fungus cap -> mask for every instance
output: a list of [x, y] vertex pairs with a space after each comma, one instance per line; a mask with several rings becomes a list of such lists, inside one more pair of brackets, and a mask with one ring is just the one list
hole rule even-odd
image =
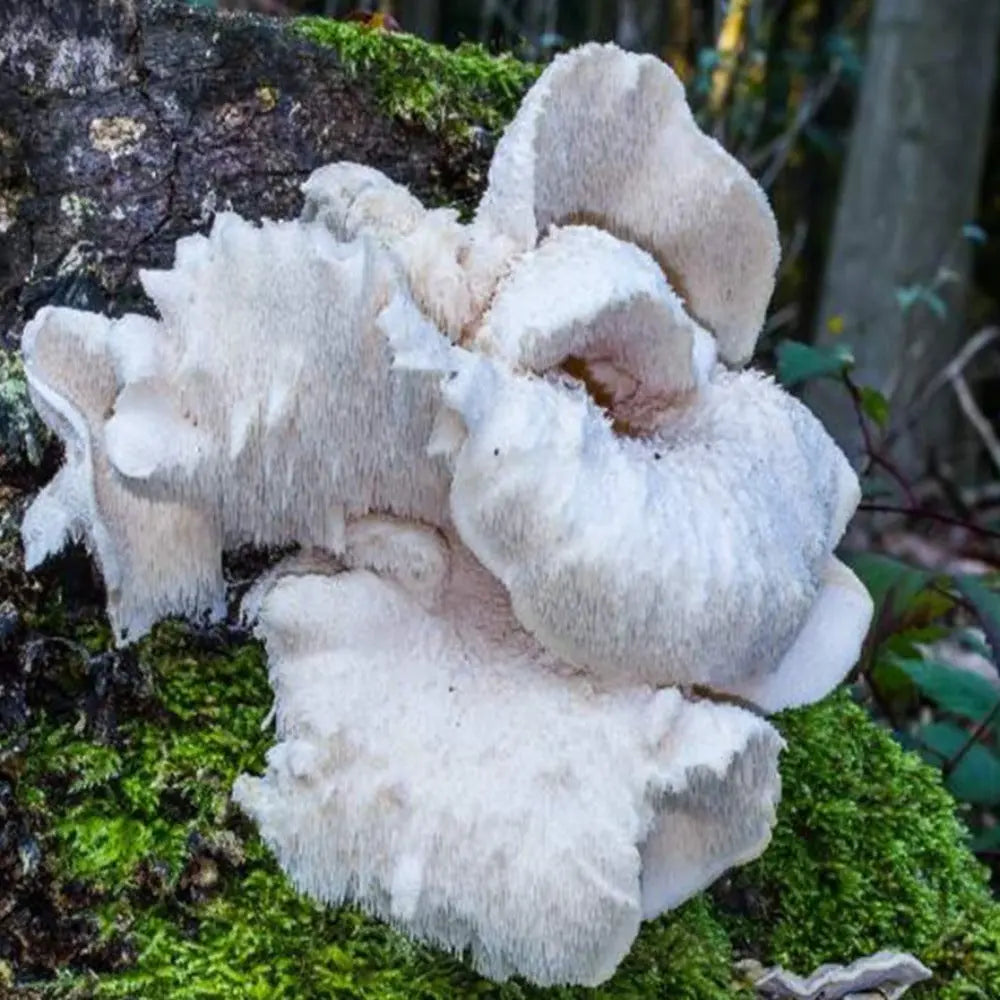
[[[452, 437], [451, 517], [461, 540], [509, 591], [515, 617], [544, 647], [607, 682], [702, 685], [753, 699], [767, 712], [820, 697], [835, 686], [856, 660], [873, 608], [863, 585], [831, 555], [860, 496], [857, 479], [844, 456], [805, 406], [758, 373], [717, 370], [705, 383], [659, 413], [655, 430], [637, 438], [622, 436], [582, 388], [569, 388], [560, 380], [516, 371], [499, 361], [448, 344], [426, 324], [401, 319], [412, 305], [396, 299], [382, 320], [403, 368], [446, 372], [441, 388], [444, 404], [459, 420]], [[837, 642], [815, 641], [827, 629], [837, 636]]]
[[613, 45], [592, 43], [556, 57], [529, 91], [497, 147], [490, 167], [488, 188], [478, 209], [476, 224], [510, 237], [521, 250], [532, 249], [553, 224], [584, 223], [599, 227], [651, 253], [694, 318], [714, 334], [721, 357], [730, 364], [742, 364], [750, 358], [772, 291], [780, 251], [776, 223], [764, 194], [742, 165], [696, 125], [680, 82], [670, 68], [655, 56], [630, 54]]

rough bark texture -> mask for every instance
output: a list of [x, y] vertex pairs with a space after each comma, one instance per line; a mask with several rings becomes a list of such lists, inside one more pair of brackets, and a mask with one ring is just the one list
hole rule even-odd
[[242, 15], [214, 16], [179, 3], [129, 0], [0, 0], [0, 332], [10, 346], [33, 311], [50, 302], [118, 312], [142, 302], [135, 278], [137, 268], [169, 266], [178, 237], [206, 228], [214, 211], [230, 207], [248, 218], [287, 217], [299, 210], [299, 184], [317, 165], [346, 158], [369, 163], [429, 201], [467, 198], [483, 173], [489, 149], [457, 146], [440, 135], [380, 113], [369, 81], [352, 78], [334, 52], [299, 39], [280, 22]]
[[[913, 403], [928, 380], [956, 351], [963, 336], [962, 287], [968, 272], [968, 247], [963, 244], [962, 226], [974, 219], [993, 88], [1000, 14], [1000, 0], [876, 0], [871, 22], [864, 80], [843, 184], [819, 314], [818, 341], [831, 343], [830, 318], [843, 317], [842, 340], [854, 346], [858, 381], [878, 388], [890, 398], [897, 427], [912, 416]], [[953, 425], [940, 396], [900, 444], [896, 455], [912, 473], [922, 470], [932, 450], [946, 451]], [[816, 406], [840, 442], [857, 452], [857, 422], [846, 395], [835, 388], [828, 394], [817, 388]], [[908, 292], [920, 286], [931, 288], [949, 308], [945, 317], [926, 299], [908, 302]], [[954, 271], [958, 281], [942, 274], [942, 267]]]

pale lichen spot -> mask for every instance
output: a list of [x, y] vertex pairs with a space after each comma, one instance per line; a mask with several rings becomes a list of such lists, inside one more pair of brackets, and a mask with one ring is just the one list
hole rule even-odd
[[214, 216], [218, 209], [218, 197], [217, 193], [214, 189], [210, 189], [201, 200], [199, 204], [199, 222], [204, 225]]
[[79, 242], [72, 245], [57, 268], [56, 274], [59, 276], [76, 274], [83, 271], [92, 269], [102, 259], [103, 255], [95, 251], [93, 244], [86, 242]]
[[222, 104], [217, 110], [215, 116], [218, 123], [228, 129], [237, 129], [244, 125], [249, 117], [248, 110], [239, 104], [230, 102]]
[[120, 156], [133, 152], [147, 130], [146, 124], [133, 118], [125, 116], [97, 117], [90, 122], [89, 135], [92, 147], [100, 152], [106, 153], [113, 162]]
[[88, 197], [73, 193], [63, 194], [60, 200], [60, 212], [69, 219], [74, 227], [79, 228], [95, 213], [97, 207], [94, 201]]
[[20, 193], [10, 190], [0, 190], [0, 234], [4, 234], [9, 231], [16, 221], [18, 206], [22, 197]]
[[277, 106], [279, 94], [278, 88], [268, 84], [262, 84], [257, 88], [255, 93], [261, 108], [266, 113], [271, 111]]

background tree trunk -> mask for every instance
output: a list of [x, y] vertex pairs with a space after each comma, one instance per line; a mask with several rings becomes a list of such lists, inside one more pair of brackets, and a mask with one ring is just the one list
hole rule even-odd
[[[912, 408], [930, 377], [954, 354], [963, 337], [963, 287], [969, 271], [969, 247], [962, 230], [975, 214], [996, 69], [1000, 0], [876, 0], [871, 18], [865, 72], [818, 313], [817, 341], [831, 343], [842, 318], [841, 338], [855, 349], [858, 382], [876, 387], [891, 399], [893, 426], [901, 427], [913, 415]], [[900, 439], [894, 454], [911, 475], [923, 470], [932, 454], [945, 454], [954, 422], [942, 396]], [[812, 399], [823, 420], [849, 451], [858, 452], [857, 420], [844, 393], [817, 386]]]
[[403, 28], [428, 40], [434, 40], [438, 38], [440, 31], [440, 0], [409, 0], [401, 5], [401, 19]]
[[664, 3], [653, 0], [617, 0], [615, 41], [623, 47], [633, 51], [656, 52], [660, 47], [663, 19], [669, 12]]

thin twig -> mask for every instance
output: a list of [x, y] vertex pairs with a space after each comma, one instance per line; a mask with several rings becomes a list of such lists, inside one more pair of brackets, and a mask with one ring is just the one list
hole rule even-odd
[[929, 411], [928, 404], [931, 398], [955, 376], [960, 375], [977, 354], [1000, 337], [1000, 327], [988, 326], [980, 330], [966, 342], [954, 357], [931, 379], [915, 401], [908, 406], [906, 418], [901, 425], [891, 430], [884, 443], [889, 446], [900, 436], [910, 431]]
[[1000, 532], [985, 528], [961, 519], [923, 508], [912, 508], [898, 505], [862, 502], [858, 507], [859, 511], [878, 513], [892, 513], [904, 515], [917, 519], [931, 520], [963, 528], [974, 534], [995, 540], [1000, 541]]
[[985, 416], [975, 401], [967, 383], [963, 376], [955, 373], [951, 378], [951, 383], [963, 412], [970, 423], [979, 435], [981, 440], [995, 467], [1000, 473], [1000, 442], [990, 422]]
[[934, 377], [928, 384], [915, 405], [924, 406], [934, 394], [954, 377], [961, 374], [974, 357], [1000, 336], [1000, 327], [994, 326], [989, 326], [983, 328], [967, 341], [953, 358]]
[[909, 482], [898, 469], [893, 462], [886, 457], [875, 447], [868, 424], [864, 414], [860, 390], [845, 370], [842, 374], [842, 379], [850, 395], [863, 440], [869, 467], [873, 464], [877, 465], [885, 470], [901, 488], [908, 503], [913, 507], [919, 506]]
[[787, 161], [799, 136], [822, 106], [833, 93], [840, 78], [839, 66], [822, 80], [819, 85], [803, 98], [791, 126], [783, 133], [761, 150], [749, 157], [749, 169], [767, 162], [767, 166], [759, 176], [758, 182], [765, 191], [771, 188]]
[[966, 755], [985, 733], [996, 718], [1000, 717], [1000, 698], [992, 709], [972, 732], [963, 746], [950, 758], [942, 766], [942, 775], [945, 779], [951, 774]]
[[769, 316], [764, 326], [761, 336], [766, 337], [773, 334], [783, 327], [791, 325], [797, 321], [799, 313], [799, 308], [797, 303], [789, 303]]

